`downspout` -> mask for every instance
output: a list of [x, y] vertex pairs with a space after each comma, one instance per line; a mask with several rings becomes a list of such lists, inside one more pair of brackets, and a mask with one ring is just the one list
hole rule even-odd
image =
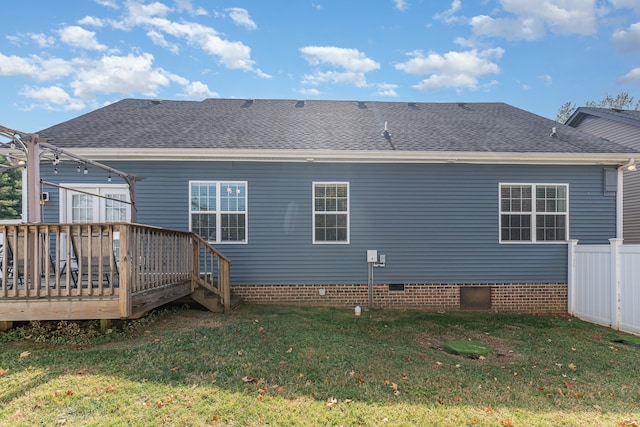
[[616, 205], [616, 239], [623, 239], [623, 179], [624, 167], [617, 167], [617, 178]]

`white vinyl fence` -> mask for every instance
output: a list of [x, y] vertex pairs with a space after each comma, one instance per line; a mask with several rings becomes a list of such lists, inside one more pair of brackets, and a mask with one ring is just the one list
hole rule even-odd
[[576, 240], [569, 242], [569, 270], [568, 303], [569, 314], [584, 320], [611, 327], [615, 329], [635, 334], [640, 334], [640, 245], [622, 245], [622, 239], [610, 239], [610, 245], [579, 245]]

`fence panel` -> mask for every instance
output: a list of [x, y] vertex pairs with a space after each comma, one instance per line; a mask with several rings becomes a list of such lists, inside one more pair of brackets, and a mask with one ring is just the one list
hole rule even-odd
[[610, 284], [611, 276], [610, 247], [603, 245], [578, 245], [575, 252], [577, 269], [575, 277], [577, 283], [574, 292], [574, 315], [582, 319], [607, 326], [611, 326], [612, 310], [612, 293]]
[[640, 245], [621, 245], [620, 250], [620, 329], [624, 331], [633, 333], [640, 334]]
[[581, 319], [615, 328], [629, 333], [640, 334], [640, 311], [638, 307], [640, 303], [640, 245], [623, 245], [621, 239], [611, 239], [610, 245], [579, 245], [575, 242], [570, 243], [570, 257], [569, 261], [570, 273], [569, 292], [570, 296], [569, 313]]

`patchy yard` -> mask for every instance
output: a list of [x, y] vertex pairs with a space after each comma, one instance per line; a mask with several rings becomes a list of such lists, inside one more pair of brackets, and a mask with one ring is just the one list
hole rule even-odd
[[[240, 426], [279, 425], [390, 425], [476, 425], [480, 426], [539, 425], [637, 426], [640, 421], [640, 348], [613, 341], [626, 335], [567, 317], [547, 317], [507, 314], [373, 310], [356, 317], [351, 310], [300, 307], [244, 306], [230, 316], [195, 310], [167, 310], [135, 322], [119, 323], [107, 336], [86, 331], [87, 324], [39, 325], [0, 334], [0, 424], [14, 426], [49, 425], [231, 425]], [[471, 359], [442, 350], [448, 340], [473, 340], [492, 346], [494, 354]]]

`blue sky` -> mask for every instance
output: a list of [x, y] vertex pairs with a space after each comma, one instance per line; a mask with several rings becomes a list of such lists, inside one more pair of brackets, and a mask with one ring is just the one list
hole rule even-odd
[[437, 102], [504, 102], [552, 119], [562, 104], [570, 100], [579, 105], [625, 91], [640, 100], [640, 0], [250, 0], [157, 0], [24, 0], [3, 2], [3, 24], [0, 29], [0, 125], [31, 133], [124, 98], [199, 100], [212, 97]]

